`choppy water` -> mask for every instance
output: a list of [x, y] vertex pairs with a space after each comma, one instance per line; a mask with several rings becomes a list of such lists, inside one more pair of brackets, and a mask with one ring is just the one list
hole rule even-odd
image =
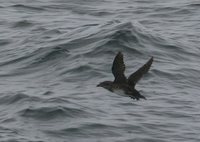
[[[132, 142], [200, 142], [200, 120], [200, 48], [200, 2], [196, 0], [170, 0], [166, 1], [154, 0], [101, 0], [97, 1], [87, 0], [8, 0], [1, 0], [0, 7], [0, 130], [0, 142], [7, 142]], [[129, 98], [116, 95], [96, 86], [100, 82], [106, 80], [112, 80], [111, 67], [113, 59], [118, 51], [123, 51], [127, 67], [126, 74], [130, 74], [148, 60], [150, 56], [154, 56], [155, 60], [150, 71], [136, 87], [148, 99], [144, 101], [135, 101]]]

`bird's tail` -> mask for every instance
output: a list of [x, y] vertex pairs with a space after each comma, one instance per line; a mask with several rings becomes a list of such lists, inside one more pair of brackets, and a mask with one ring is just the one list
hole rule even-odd
[[137, 91], [136, 91], [134, 95], [130, 97], [135, 99], [138, 100], [142, 99], [146, 100], [146, 98]]
[[147, 99], [142, 95], [140, 93], [137, 98], [136, 96], [137, 101], [138, 100], [141, 98], [145, 100]]

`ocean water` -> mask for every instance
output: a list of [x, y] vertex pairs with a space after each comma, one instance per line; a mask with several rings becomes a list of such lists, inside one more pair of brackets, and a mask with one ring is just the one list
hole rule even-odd
[[[200, 120], [200, 46], [200, 4], [199, 0], [125, 0], [101, 0], [97, 1], [87, 0], [0, 0], [0, 142], [134, 142], [200, 142]], [[154, 61], [148, 74], [135, 86], [148, 100], [135, 101], [127, 97], [114, 94], [96, 86], [101, 81], [114, 79], [111, 70], [112, 62], [118, 50], [123, 52], [127, 76], [145, 63], [153, 55]]]

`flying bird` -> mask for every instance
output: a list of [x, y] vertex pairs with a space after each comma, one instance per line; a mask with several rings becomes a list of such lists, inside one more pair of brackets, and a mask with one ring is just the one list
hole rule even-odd
[[105, 81], [98, 84], [97, 87], [102, 87], [114, 93], [131, 97], [133, 99], [139, 100], [140, 98], [145, 99], [147, 99], [146, 98], [138, 92], [135, 88], [136, 83], [142, 78], [144, 74], [146, 74], [149, 70], [153, 62], [153, 57], [152, 57], [141, 67], [135, 72], [130, 75], [127, 79], [124, 73], [125, 71], [125, 65], [123, 59], [123, 55], [121, 52], [117, 52], [119, 53], [115, 56], [112, 67], [112, 72], [115, 78], [114, 81]]

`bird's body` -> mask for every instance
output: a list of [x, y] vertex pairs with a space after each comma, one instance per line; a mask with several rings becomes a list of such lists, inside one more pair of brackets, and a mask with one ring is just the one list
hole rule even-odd
[[113, 74], [115, 78], [114, 81], [104, 81], [97, 85], [98, 87], [102, 87], [114, 93], [125, 96], [128, 96], [134, 99], [139, 100], [140, 98], [147, 99], [139, 93], [135, 88], [136, 83], [140, 80], [145, 73], [147, 73], [153, 61], [153, 57], [145, 64], [135, 72], [128, 77], [128, 80], [124, 74], [125, 69], [125, 65], [123, 59], [123, 54], [120, 52], [118, 52], [113, 62], [112, 71]]

